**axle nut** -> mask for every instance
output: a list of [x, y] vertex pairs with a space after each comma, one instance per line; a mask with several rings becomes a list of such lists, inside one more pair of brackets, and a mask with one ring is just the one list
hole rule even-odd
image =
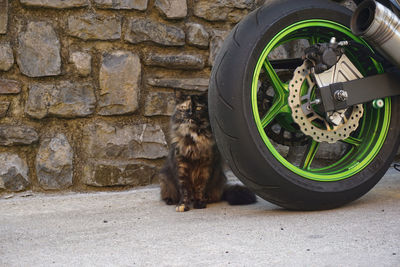
[[348, 93], [346, 91], [342, 90], [338, 90], [334, 92], [334, 96], [335, 100], [340, 101], [338, 102], [343, 102], [347, 100], [348, 98]]

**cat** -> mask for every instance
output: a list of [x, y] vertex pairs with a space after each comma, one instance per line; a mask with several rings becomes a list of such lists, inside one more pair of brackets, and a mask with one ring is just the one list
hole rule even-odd
[[161, 199], [169, 205], [176, 205], [176, 211], [181, 212], [188, 211], [192, 207], [196, 209], [206, 208], [207, 203], [217, 202], [223, 200], [227, 200], [229, 204], [234, 205], [250, 204], [256, 202], [256, 198], [255, 194], [245, 187], [240, 185], [227, 185], [227, 179], [223, 171], [222, 160], [213, 137], [208, 116], [207, 94], [197, 95], [186, 95], [178, 94], [177, 104], [174, 112], [171, 118], [171, 145], [168, 157], [164, 165], [159, 174], [159, 178], [161, 190]]

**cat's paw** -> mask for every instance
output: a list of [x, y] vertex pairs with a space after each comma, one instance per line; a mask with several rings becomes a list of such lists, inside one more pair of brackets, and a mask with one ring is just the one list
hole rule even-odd
[[172, 205], [176, 203], [176, 202], [173, 201], [172, 198], [168, 198], [164, 199], [164, 200], [167, 205]]
[[186, 205], [185, 204], [181, 204], [177, 206], [176, 209], [177, 212], [184, 212], [189, 211], [190, 208]]
[[193, 207], [196, 209], [202, 209], [206, 208], [207, 204], [205, 201], [200, 201], [198, 200], [193, 203]]

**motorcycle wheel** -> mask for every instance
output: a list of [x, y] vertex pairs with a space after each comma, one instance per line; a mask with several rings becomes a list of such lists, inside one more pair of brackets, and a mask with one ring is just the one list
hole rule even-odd
[[[330, 209], [343, 205], [360, 197], [370, 190], [386, 172], [396, 153], [400, 140], [400, 97], [384, 98], [384, 108], [374, 109], [371, 103], [363, 105], [363, 113], [356, 130], [344, 139], [332, 144], [340, 147], [340, 153], [333, 158], [326, 160], [316, 160], [322, 143], [315, 141], [300, 131], [291, 118], [291, 110], [288, 104], [288, 84], [272, 66], [269, 57], [274, 50], [296, 40], [307, 41], [310, 45], [329, 41], [332, 36], [340, 40], [353, 40], [367, 45], [363, 40], [353, 35], [349, 27], [351, 11], [335, 3], [321, 0], [271, 0], [250, 14], [235, 27], [225, 41], [217, 57], [212, 70], [209, 92], [209, 111], [211, 124], [219, 150], [228, 163], [234, 173], [241, 181], [258, 195], [268, 201], [288, 209], [301, 210], [311, 210]], [[369, 58], [364, 57], [355, 50], [347, 49], [346, 54], [364, 76], [382, 72], [381, 66]], [[308, 141], [308, 145], [304, 147], [299, 144], [287, 142], [284, 148], [295, 151], [304, 150], [303, 160], [298, 164], [298, 158], [285, 154], [278, 144], [280, 140], [275, 140], [277, 135], [284, 139], [285, 131], [292, 135], [303, 135]], [[262, 110], [261, 105], [260, 85], [266, 81], [273, 90], [273, 95], [268, 97], [267, 110]], [[283, 129], [274, 136], [268, 134], [276, 127]], [[267, 76], [267, 81], [263, 80], [263, 76]]]

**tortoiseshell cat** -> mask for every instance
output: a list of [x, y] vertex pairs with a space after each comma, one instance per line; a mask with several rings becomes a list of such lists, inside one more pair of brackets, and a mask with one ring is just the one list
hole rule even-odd
[[188, 211], [191, 207], [198, 209], [206, 208], [206, 204], [223, 200], [227, 200], [229, 204], [234, 205], [248, 204], [256, 202], [256, 197], [251, 191], [241, 185], [230, 186], [226, 184], [227, 180], [222, 169], [222, 162], [212, 134], [208, 116], [207, 94], [190, 96], [178, 95], [178, 102], [171, 120], [171, 147], [168, 158], [164, 166], [159, 175], [161, 190], [161, 198], [169, 205], [175, 204], [178, 212]]

